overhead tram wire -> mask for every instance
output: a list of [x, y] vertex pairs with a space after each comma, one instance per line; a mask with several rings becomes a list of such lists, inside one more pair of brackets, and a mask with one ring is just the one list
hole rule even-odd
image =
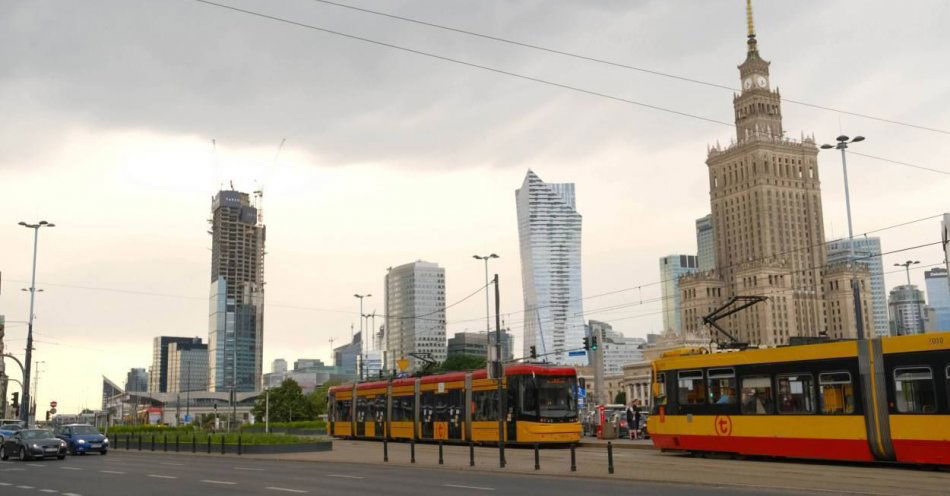
[[[251, 10], [244, 9], [230, 5], [213, 2], [209, 0], [191, 0], [199, 3], [265, 19], [355, 40], [464, 66], [491, 72], [515, 78], [572, 91], [645, 108], [715, 124], [734, 128], [735, 124], [716, 119], [643, 102], [544, 79], [458, 59], [433, 53], [342, 32]], [[911, 166], [918, 169], [945, 174], [950, 174], [950, 172], [878, 157], [870, 157], [899, 165]], [[939, 132], [945, 132], [940, 130], [925, 128]]]
[[[577, 59], [635, 71], [685, 82], [734, 92], [742, 90], [731, 86], [707, 81], [610, 60], [518, 41], [436, 23], [328, 0], [311, 0], [315, 2], [416, 24], [507, 44]], [[877, 121], [907, 127], [943, 134], [950, 135], [950, 131], [871, 115], [783, 97], [783, 101], [803, 106]]]

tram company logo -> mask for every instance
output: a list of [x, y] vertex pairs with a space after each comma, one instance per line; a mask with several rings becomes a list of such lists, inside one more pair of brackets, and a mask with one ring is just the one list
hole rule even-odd
[[717, 415], [714, 419], [714, 428], [718, 436], [728, 436], [732, 434], [732, 421], [730, 416], [726, 415]]

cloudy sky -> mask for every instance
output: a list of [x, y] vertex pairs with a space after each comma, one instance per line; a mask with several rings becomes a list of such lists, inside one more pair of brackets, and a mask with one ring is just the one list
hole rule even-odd
[[[694, 220], [709, 211], [705, 148], [735, 135], [730, 127], [214, 7], [191, 0], [5, 0], [0, 24], [0, 313], [7, 316], [7, 346], [20, 354], [25, 341], [32, 236], [16, 222], [48, 219], [58, 226], [40, 233], [36, 333], [40, 405], [58, 399], [62, 412], [97, 406], [101, 374], [122, 382], [129, 367], [149, 365], [153, 335], [207, 335], [210, 240], [206, 233], [212, 193], [231, 180], [238, 189], [264, 188], [264, 215], [268, 230], [265, 371], [273, 358], [329, 357], [330, 339], [349, 339], [351, 324], [360, 326], [353, 292], [371, 292], [366, 308], [380, 313], [384, 268], [422, 258], [445, 266], [449, 303], [463, 298], [482, 284], [482, 270], [471, 254], [495, 252], [502, 285], [502, 310], [520, 335], [521, 292], [514, 193], [529, 167], [549, 182], [576, 182], [578, 208], [584, 217], [583, 262], [585, 311], [631, 336], [660, 330], [659, 304], [639, 302], [659, 295], [657, 258], [671, 253], [695, 253]], [[758, 1], [755, 5], [759, 47], [784, 98], [934, 128], [928, 131], [785, 102], [783, 109], [788, 136], [811, 135], [824, 142], [841, 133], [865, 135], [864, 153], [950, 171], [949, 39], [950, 5], [936, 0], [912, 3], [808, 0], [794, 3]], [[738, 86], [737, 66], [745, 54], [745, 2], [598, 1], [341, 1], [394, 14], [729, 86]], [[719, 121], [732, 121], [730, 91], [482, 39], [308, 0], [219, 0], [223, 3], [323, 28]], [[850, 168], [855, 231], [859, 233], [947, 212], [949, 176], [852, 155]], [[827, 239], [847, 234], [839, 156], [820, 155]], [[880, 232], [885, 252], [939, 240], [938, 219]], [[483, 300], [475, 297], [449, 310], [449, 332], [482, 329]], [[885, 256], [885, 266], [911, 258], [929, 266], [943, 260], [938, 247]], [[889, 288], [905, 277], [899, 272], [887, 275]], [[277, 145], [286, 137], [287, 145], [276, 161]], [[911, 274], [921, 284], [922, 269]]]

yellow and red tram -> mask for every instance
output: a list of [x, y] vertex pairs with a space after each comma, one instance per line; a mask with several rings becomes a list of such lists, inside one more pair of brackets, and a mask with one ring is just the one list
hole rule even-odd
[[[329, 389], [329, 430], [334, 436], [347, 438], [462, 442], [497, 443], [499, 438], [498, 415], [499, 409], [498, 382], [488, 378], [485, 370], [473, 371], [336, 386]], [[505, 414], [503, 431], [506, 443], [566, 444], [579, 442], [581, 434], [576, 399], [576, 371], [572, 368], [531, 365], [506, 366], [502, 386]]]
[[699, 349], [670, 352], [653, 362], [654, 411], [647, 423], [654, 445], [662, 449], [800, 458], [860, 461], [891, 461], [915, 464], [950, 465], [950, 333], [892, 337], [708, 354]]

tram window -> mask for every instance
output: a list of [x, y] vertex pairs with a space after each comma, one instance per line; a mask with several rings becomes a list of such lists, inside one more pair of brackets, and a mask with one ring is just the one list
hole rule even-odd
[[709, 400], [711, 404], [734, 404], [737, 402], [736, 387], [736, 379], [734, 369], [730, 368], [724, 369], [709, 369], [707, 373], [709, 393]]
[[498, 402], [497, 390], [490, 390], [488, 391], [475, 391], [472, 393], [473, 401], [472, 421], [478, 421], [497, 420]]
[[795, 375], [782, 375], [777, 377], [778, 409], [780, 413], [815, 413], [813, 395], [813, 379], [811, 375], [807, 374], [797, 374]]
[[744, 414], [768, 414], [772, 413], [772, 382], [770, 377], [766, 376], [749, 376], [742, 378], [741, 403], [741, 412]]
[[653, 394], [654, 400], [654, 405], [658, 406], [667, 404], [666, 387], [665, 381], [666, 377], [666, 373], [657, 373], [655, 381]]
[[410, 421], [412, 420], [414, 396], [394, 396], [392, 400], [392, 421]]
[[821, 402], [821, 414], [854, 414], [855, 402], [853, 386], [850, 373], [846, 371], [839, 372], [819, 373], [819, 395]]
[[901, 413], [936, 413], [936, 398], [932, 370], [928, 367], [905, 367], [895, 369], [894, 374], [896, 398], [896, 410]]
[[351, 407], [352, 405], [351, 400], [336, 400], [336, 406], [335, 410], [336, 414], [336, 421], [347, 421], [351, 420]]
[[678, 401], [680, 405], [688, 405], [703, 404], [705, 401], [705, 388], [703, 378], [703, 373], [700, 369], [699, 370], [685, 371], [678, 372]]
[[519, 380], [520, 386], [519, 390], [520, 394], [521, 412], [524, 416], [538, 417], [538, 395], [537, 378], [524, 377]]

